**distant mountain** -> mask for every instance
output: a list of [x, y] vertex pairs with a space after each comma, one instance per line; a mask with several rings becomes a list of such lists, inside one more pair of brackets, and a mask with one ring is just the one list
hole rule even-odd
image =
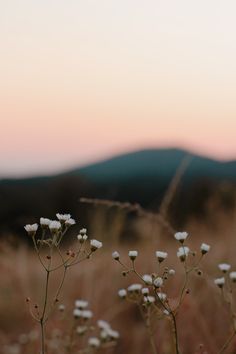
[[168, 179], [168, 180], [172, 178], [185, 157], [190, 156], [189, 164], [186, 170], [185, 179], [195, 179], [204, 177], [218, 179], [225, 179], [236, 180], [236, 161], [222, 162], [201, 156], [195, 155], [183, 150], [175, 149], [154, 149], [152, 150], [143, 150], [122, 155], [85, 167], [74, 170], [68, 173], [75, 175], [78, 174], [87, 178], [95, 182], [123, 181], [132, 178], [141, 178], [154, 177]]
[[94, 164], [49, 177], [38, 177], [23, 179], [6, 179], [0, 181], [0, 223], [2, 232], [21, 232], [23, 223], [35, 221], [35, 217], [46, 216], [52, 217], [58, 211], [70, 212], [74, 215], [82, 214], [85, 219], [84, 208], [79, 202], [79, 197], [100, 198], [139, 203], [144, 207], [153, 210], [157, 210], [173, 177], [184, 159], [188, 156], [189, 161], [172, 204], [173, 216], [179, 224], [191, 213], [202, 215], [206, 213], [206, 207], [208, 200], [217, 194], [224, 206], [232, 206], [235, 200], [236, 170], [236, 161], [223, 162], [192, 154], [182, 150], [174, 149], [159, 149], [155, 150], [144, 150], [122, 155]]

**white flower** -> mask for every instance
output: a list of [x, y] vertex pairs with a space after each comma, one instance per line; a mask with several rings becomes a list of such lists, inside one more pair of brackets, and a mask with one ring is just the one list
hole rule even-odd
[[200, 249], [201, 249], [201, 253], [203, 254], [207, 254], [205, 253], [209, 252], [210, 248], [210, 245], [203, 243], [202, 242]]
[[110, 338], [111, 337], [113, 339], [118, 339], [119, 337], [119, 332], [111, 329], [108, 329], [106, 330]]
[[164, 309], [163, 312], [167, 317], [169, 314], [170, 314], [168, 310]]
[[138, 251], [134, 250], [130, 250], [132, 251], [129, 251], [128, 256], [129, 254], [130, 259], [134, 261], [138, 255]]
[[110, 328], [105, 328], [107, 329], [103, 329], [100, 334], [101, 338], [105, 339], [109, 338], [114, 339], [118, 339], [119, 337], [119, 332], [115, 331]]
[[174, 269], [170, 269], [168, 273], [171, 275], [175, 275], [175, 273], [176, 273]]
[[77, 238], [81, 244], [85, 242], [87, 239], [88, 237], [85, 233], [84, 235], [80, 234], [76, 236], [78, 237]]
[[83, 309], [87, 307], [88, 305], [88, 301], [82, 300], [76, 300], [75, 303], [75, 307], [81, 309]]
[[71, 217], [71, 215], [69, 214], [63, 214], [57, 213], [56, 215], [59, 221], [64, 222], [70, 219]]
[[176, 232], [174, 236], [176, 240], [182, 243], [185, 241], [188, 236], [188, 233], [186, 232]]
[[226, 263], [222, 263], [218, 265], [219, 269], [224, 273], [225, 273], [230, 270], [231, 266], [231, 265]]
[[86, 228], [82, 228], [79, 232], [81, 235], [85, 235], [87, 233], [87, 229]]
[[100, 345], [100, 340], [96, 337], [90, 337], [88, 340], [88, 345], [91, 347], [98, 348]]
[[90, 247], [92, 252], [93, 252], [102, 247], [102, 242], [98, 241], [99, 240], [92, 239], [90, 242]]
[[158, 260], [160, 263], [166, 259], [168, 255], [168, 253], [166, 252], [160, 251], [156, 251], [156, 256]]
[[152, 283], [152, 277], [150, 275], [146, 274], [142, 276], [143, 281], [148, 285], [151, 285]]
[[67, 226], [71, 226], [76, 224], [75, 220], [71, 218], [67, 220], [66, 219], [65, 224]]
[[180, 258], [181, 261], [185, 261], [185, 260], [188, 255], [190, 251], [190, 249], [188, 247], [184, 246], [179, 248], [177, 253], [177, 257]]
[[118, 296], [122, 298], [125, 298], [127, 295], [127, 291], [124, 289], [120, 289], [118, 292]]
[[58, 221], [51, 221], [49, 225], [49, 229], [53, 232], [57, 232], [61, 227], [61, 223]]
[[214, 279], [214, 283], [221, 288], [222, 288], [225, 283], [225, 278], [223, 277], [219, 278]]
[[82, 309], [81, 314], [80, 316], [84, 319], [90, 319], [94, 316], [93, 315], [92, 311], [88, 310], [83, 310]]
[[157, 297], [158, 296], [160, 300], [165, 301], [167, 297], [168, 296], [164, 293], [160, 292], [161, 293], [157, 293]]
[[151, 296], [145, 296], [144, 298], [144, 302], [149, 303], [154, 303], [155, 301], [155, 297]]
[[229, 276], [232, 281], [235, 282], [236, 280], [236, 271], [231, 271], [233, 272], [230, 272]]
[[161, 277], [157, 277], [154, 281], [153, 283], [156, 288], [160, 288], [163, 284], [163, 279]]
[[147, 288], [142, 288], [141, 292], [142, 292], [143, 295], [148, 295], [149, 293], [149, 289]]
[[24, 227], [28, 234], [33, 235], [35, 234], [38, 228], [38, 224], [36, 223], [34, 224], [28, 224], [24, 226]]
[[43, 226], [49, 226], [49, 225], [51, 222], [51, 220], [47, 218], [41, 217], [40, 220], [40, 225]]
[[140, 284], [133, 284], [131, 285], [126, 289], [130, 292], [137, 292], [141, 290], [142, 289], [142, 285]]
[[58, 310], [61, 312], [63, 312], [65, 309], [65, 305], [61, 304], [58, 306]]
[[119, 252], [115, 251], [112, 253], [112, 257], [113, 259], [118, 261], [120, 257], [120, 256]]
[[76, 319], [77, 318], [81, 317], [82, 311], [81, 310], [76, 308], [76, 309], [73, 310], [73, 315]]
[[87, 330], [89, 328], [86, 326], [79, 326], [76, 328], [76, 332], [80, 335], [84, 334]]
[[102, 320], [98, 320], [97, 323], [98, 327], [101, 329], [110, 329], [111, 326], [110, 325], [107, 321]]

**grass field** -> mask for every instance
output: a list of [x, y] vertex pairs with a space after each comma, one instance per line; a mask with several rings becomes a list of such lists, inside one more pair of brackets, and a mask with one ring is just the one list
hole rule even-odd
[[[87, 299], [94, 315], [90, 323], [95, 324], [98, 319], [107, 320], [120, 335], [117, 345], [96, 350], [97, 352], [139, 354], [152, 352], [147, 329], [139, 311], [137, 304], [120, 299], [117, 294], [119, 289], [126, 288], [131, 284], [141, 282], [133, 272], [124, 277], [119, 263], [112, 259], [111, 252], [117, 249], [120, 253], [122, 262], [128, 265], [132, 263], [127, 255], [130, 249], [138, 250], [139, 254], [135, 262], [138, 274], [145, 274], [158, 273], [155, 251], [163, 250], [169, 253], [162, 267], [168, 266], [175, 269], [176, 274], [167, 281], [164, 289], [167, 294], [170, 306], [175, 307], [184, 281], [184, 267], [176, 255], [179, 244], [170, 233], [166, 233], [157, 229], [150, 234], [146, 225], [143, 239], [124, 245], [113, 239], [112, 244], [104, 239], [104, 246], [89, 259], [73, 267], [67, 277], [58, 303], [46, 325], [47, 354], [62, 353], [77, 353], [86, 346], [87, 341], [86, 336], [75, 335], [72, 348], [67, 349], [65, 344], [70, 335], [72, 328], [77, 325], [73, 316], [74, 302], [78, 299]], [[208, 243], [211, 247], [209, 253], [204, 257], [200, 267], [202, 274], [198, 275], [196, 271], [192, 272], [186, 288], [190, 292], [184, 297], [177, 319], [179, 347], [182, 354], [199, 353], [236, 353], [236, 341], [233, 336], [235, 332], [231, 316], [235, 312], [233, 300], [231, 311], [228, 303], [223, 299], [221, 289], [214, 284], [214, 279], [222, 275], [218, 267], [219, 263], [226, 262], [232, 265], [231, 271], [236, 269], [235, 250], [235, 220], [221, 217], [221, 221], [215, 229], [210, 229], [205, 226], [192, 221], [186, 226], [189, 236], [186, 242], [190, 249], [199, 251], [199, 247], [202, 242]], [[45, 285], [45, 275], [35, 253], [30, 248], [23, 246], [15, 248], [2, 242], [0, 262], [1, 269], [0, 298], [0, 340], [2, 353], [16, 354], [21, 353], [27, 354], [40, 352], [40, 334], [38, 325], [30, 315], [26, 298], [30, 296], [32, 307], [37, 303], [40, 308]], [[169, 316], [165, 316], [160, 320], [153, 322], [154, 339], [157, 353], [169, 354], [175, 353], [172, 328]], [[61, 269], [55, 272], [54, 278], [49, 288], [50, 293], [55, 292], [61, 277]], [[236, 284], [232, 284], [232, 298], [236, 299], [235, 290]], [[63, 313], [58, 310], [59, 303], [65, 305]], [[232, 339], [225, 349], [223, 347], [225, 343], [232, 334]], [[189, 256], [188, 262], [195, 262], [196, 257]], [[90, 335], [96, 335], [95, 328]], [[91, 347], [89, 353], [95, 352]]]

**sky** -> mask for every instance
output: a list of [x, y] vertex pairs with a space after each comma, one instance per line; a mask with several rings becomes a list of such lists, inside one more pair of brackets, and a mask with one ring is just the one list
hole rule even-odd
[[236, 158], [236, 20], [236, 4], [235, 0], [74, 0], [1, 0], [0, 8], [0, 176], [21, 176], [52, 173], [85, 164], [128, 151], [152, 147], [180, 147], [220, 159]]

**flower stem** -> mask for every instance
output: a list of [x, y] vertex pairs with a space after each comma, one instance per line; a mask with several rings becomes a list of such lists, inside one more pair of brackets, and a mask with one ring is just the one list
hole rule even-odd
[[179, 348], [178, 335], [177, 326], [175, 314], [172, 312], [170, 312], [172, 319], [173, 326], [174, 338], [175, 348], [175, 352], [176, 354], [180, 354]]

